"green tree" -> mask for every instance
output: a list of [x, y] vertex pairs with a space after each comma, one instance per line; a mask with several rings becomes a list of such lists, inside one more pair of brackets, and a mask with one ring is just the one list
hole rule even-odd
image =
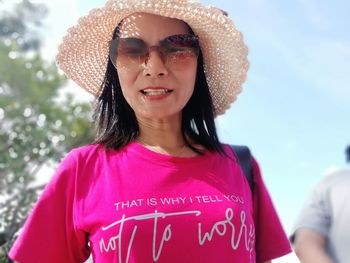
[[90, 120], [90, 104], [74, 102], [72, 95], [59, 96], [60, 91], [66, 82], [65, 78], [61, 76], [53, 62], [44, 61], [40, 55], [40, 40], [39, 36], [41, 21], [47, 12], [44, 6], [30, 3], [26, 0], [16, 4], [12, 12], [6, 11], [0, 11], [0, 152], [0, 262], [10, 262], [6, 255], [14, 240], [18, 231], [22, 226], [38, 195], [43, 186], [36, 183], [36, 176], [39, 170], [45, 165], [55, 165], [71, 148], [92, 142], [94, 130]]

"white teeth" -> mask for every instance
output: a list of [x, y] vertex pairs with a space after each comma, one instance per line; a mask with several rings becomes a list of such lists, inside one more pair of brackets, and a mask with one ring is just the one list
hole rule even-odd
[[153, 96], [162, 95], [170, 92], [172, 90], [164, 89], [145, 89], [141, 91], [143, 92], [143, 93], [147, 95]]

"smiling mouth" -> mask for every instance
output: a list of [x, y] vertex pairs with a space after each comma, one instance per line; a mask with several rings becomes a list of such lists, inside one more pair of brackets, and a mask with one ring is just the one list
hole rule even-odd
[[141, 93], [147, 96], [157, 96], [167, 94], [173, 92], [173, 90], [167, 89], [144, 89], [140, 91], [142, 92]]

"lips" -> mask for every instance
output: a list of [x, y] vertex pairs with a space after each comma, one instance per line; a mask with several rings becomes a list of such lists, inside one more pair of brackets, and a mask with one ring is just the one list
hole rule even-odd
[[148, 87], [139, 91], [146, 96], [158, 96], [167, 94], [173, 92], [173, 90], [167, 88], [161, 87]]

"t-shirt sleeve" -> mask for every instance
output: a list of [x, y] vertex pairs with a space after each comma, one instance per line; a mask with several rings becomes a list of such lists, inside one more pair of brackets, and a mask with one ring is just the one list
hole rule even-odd
[[291, 238], [293, 242], [296, 232], [300, 228], [308, 228], [313, 230], [327, 237], [331, 223], [331, 220], [329, 208], [329, 204], [327, 201], [327, 193], [325, 185], [326, 181], [322, 181], [315, 187], [305, 203], [296, 221], [294, 228], [294, 232]]
[[88, 258], [89, 254], [88, 238], [85, 232], [77, 228], [74, 211], [74, 204], [76, 185], [76, 162], [74, 152], [70, 152], [67, 156], [61, 163], [55, 174], [44, 190], [30, 215], [27, 219], [25, 224], [9, 254], [10, 258], [21, 263], [34, 263], [49, 262], [53, 263], [72, 262], [83, 262]]
[[256, 227], [256, 254], [258, 263], [278, 258], [291, 252], [291, 246], [280, 221], [270, 196], [264, 183], [261, 174], [258, 164], [254, 158], [253, 163], [254, 185], [254, 219]]

